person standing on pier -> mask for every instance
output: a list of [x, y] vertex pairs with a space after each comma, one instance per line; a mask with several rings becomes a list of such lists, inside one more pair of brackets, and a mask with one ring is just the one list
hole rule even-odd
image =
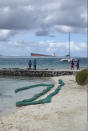
[[74, 61], [72, 59], [71, 66], [71, 71], [73, 69], [74, 71]]
[[33, 64], [33, 69], [36, 70], [36, 63], [37, 65], [36, 59], [34, 59]]
[[30, 59], [28, 63], [29, 67], [28, 69], [31, 69], [32, 63]]
[[79, 69], [79, 59], [78, 58], [76, 65], [78, 71]]

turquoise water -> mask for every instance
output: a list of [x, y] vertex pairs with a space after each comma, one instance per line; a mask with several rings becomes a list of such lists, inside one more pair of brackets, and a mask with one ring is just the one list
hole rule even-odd
[[4, 77], [0, 77], [0, 116], [4, 115], [13, 111], [15, 111], [16, 107], [16, 101], [17, 101], [30, 98], [34, 96], [33, 95], [40, 92], [47, 87], [36, 87], [32, 89], [23, 91], [16, 94], [15, 93], [14, 91], [15, 89], [27, 86], [40, 83], [53, 83], [48, 79], [42, 79], [30, 78], [16, 77], [10, 78], [6, 77], [2, 78]]
[[[37, 69], [47, 69], [45, 68], [52, 69], [70, 69], [70, 67], [71, 63], [65, 62], [61, 62], [60, 59], [62, 58], [54, 57], [35, 57], [37, 62]], [[27, 58], [29, 57], [25, 58], [18, 58], [12, 57], [14, 58], [10, 58], [6, 57], [8, 58], [4, 57], [6, 58], [0, 58], [0, 68], [28, 68], [28, 61], [31, 60], [32, 60], [32, 64], [33, 63], [34, 57], [31, 57]], [[87, 58], [79, 58], [80, 62], [80, 68], [84, 68], [87, 67]], [[75, 64], [76, 66], [76, 61]]]

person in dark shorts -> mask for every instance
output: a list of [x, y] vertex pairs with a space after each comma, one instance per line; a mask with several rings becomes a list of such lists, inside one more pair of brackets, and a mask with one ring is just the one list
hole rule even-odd
[[79, 59], [78, 58], [76, 65], [78, 71], [79, 69]]
[[31, 69], [32, 63], [30, 59], [28, 63], [29, 67], [28, 69]]
[[36, 63], [37, 65], [36, 59], [34, 59], [33, 64], [33, 69], [36, 70]]

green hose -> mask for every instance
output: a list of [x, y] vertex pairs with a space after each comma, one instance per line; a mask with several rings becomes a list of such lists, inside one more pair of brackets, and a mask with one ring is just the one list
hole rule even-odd
[[34, 101], [37, 99], [41, 96], [45, 94], [49, 91], [54, 87], [54, 84], [39, 84], [26, 87], [20, 88], [15, 90], [15, 94], [16, 93], [23, 90], [32, 88], [42, 86], [47, 86], [47, 88], [42, 91], [42, 92], [37, 94], [31, 98], [30, 99], [26, 99], [21, 101], [16, 102], [16, 106], [24, 106], [29, 105], [42, 104], [51, 102], [51, 98], [58, 93], [62, 86], [64, 86], [64, 82], [61, 80], [59, 80], [59, 84], [57, 88], [54, 90], [56, 91], [54, 91], [47, 96], [46, 97], [46, 98], [38, 100], [39, 101]]
[[20, 88], [16, 89], [15, 92], [16, 93], [21, 92], [19, 91], [30, 89], [35, 87], [44, 86], [51, 86], [51, 84], [35, 84], [37, 85], [33, 85]]

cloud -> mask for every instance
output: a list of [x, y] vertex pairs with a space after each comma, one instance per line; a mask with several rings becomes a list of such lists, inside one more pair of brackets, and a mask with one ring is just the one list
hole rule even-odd
[[37, 31], [36, 34], [38, 36], [48, 36], [49, 35], [48, 31], [44, 30], [40, 30], [42, 31]]
[[[69, 52], [68, 51], [68, 42], [64, 43], [65, 42], [54, 42], [55, 38], [53, 41], [49, 41], [50, 37], [54, 37], [56, 34], [56, 41], [58, 40], [57, 36], [58, 32], [64, 33], [73, 32], [82, 33], [86, 32], [87, 22], [87, 5], [86, 7], [87, 0], [36, 0], [2, 0], [4, 1], [0, 1], [0, 51], [2, 54], [11, 55], [29, 55], [31, 51], [32, 52], [38, 52], [43, 53], [50, 54], [55, 51], [57, 55], [64, 55]], [[78, 54], [79, 55], [86, 51], [86, 48], [85, 43], [81, 42], [76, 42], [76, 43], [71, 41], [71, 51], [72, 55]], [[41, 37], [39, 36], [44, 36], [44, 37], [39, 38]], [[42, 40], [41, 42], [41, 38], [44, 38]], [[33, 36], [32, 38], [30, 37]]]
[[[36, 53], [40, 53], [47, 54], [47, 55], [51, 54], [55, 52], [57, 56], [63, 56], [61, 55], [66, 56], [64, 55], [68, 54], [69, 48], [68, 42], [64, 43], [64, 42], [46, 41], [35, 42], [31, 41], [27, 42], [23, 40], [18, 40], [20, 41], [12, 41], [14, 42], [8, 41], [6, 45], [3, 41], [3, 43], [0, 43], [0, 50], [1, 54], [17, 56], [18, 55], [25, 56], [23, 55], [30, 56], [31, 51], [32, 52]], [[83, 55], [83, 52], [85, 56], [86, 52], [86, 43], [76, 43], [73, 41], [71, 41], [71, 55], [74, 56], [79, 55], [80, 57], [82, 53]]]
[[57, 26], [53, 27], [59, 32], [59, 31], [63, 33], [74, 32], [76, 31], [76, 29], [70, 26], [66, 26], [62, 25], [61, 26]]
[[3, 29], [5, 30], [0, 30], [0, 41], [5, 41], [9, 39], [9, 37], [13, 36], [14, 34], [15, 36], [15, 32], [10, 30], [7, 30]]
[[63, 32], [74, 31], [72, 32], [79, 30], [79, 28], [86, 28], [86, 0], [82, 0], [84, 1], [82, 2], [79, 0], [53, 0], [46, 0], [48, 1], [42, 0], [43, 1], [39, 0], [35, 1], [36, 0], [18, 0], [20, 1], [14, 0], [8, 0], [5, 2], [6, 1], [1, 1], [0, 4], [0, 29], [17, 30], [27, 30], [31, 31], [34, 30], [35, 34], [40, 36], [41, 35], [48, 35], [48, 33], [50, 33], [54, 31]]

